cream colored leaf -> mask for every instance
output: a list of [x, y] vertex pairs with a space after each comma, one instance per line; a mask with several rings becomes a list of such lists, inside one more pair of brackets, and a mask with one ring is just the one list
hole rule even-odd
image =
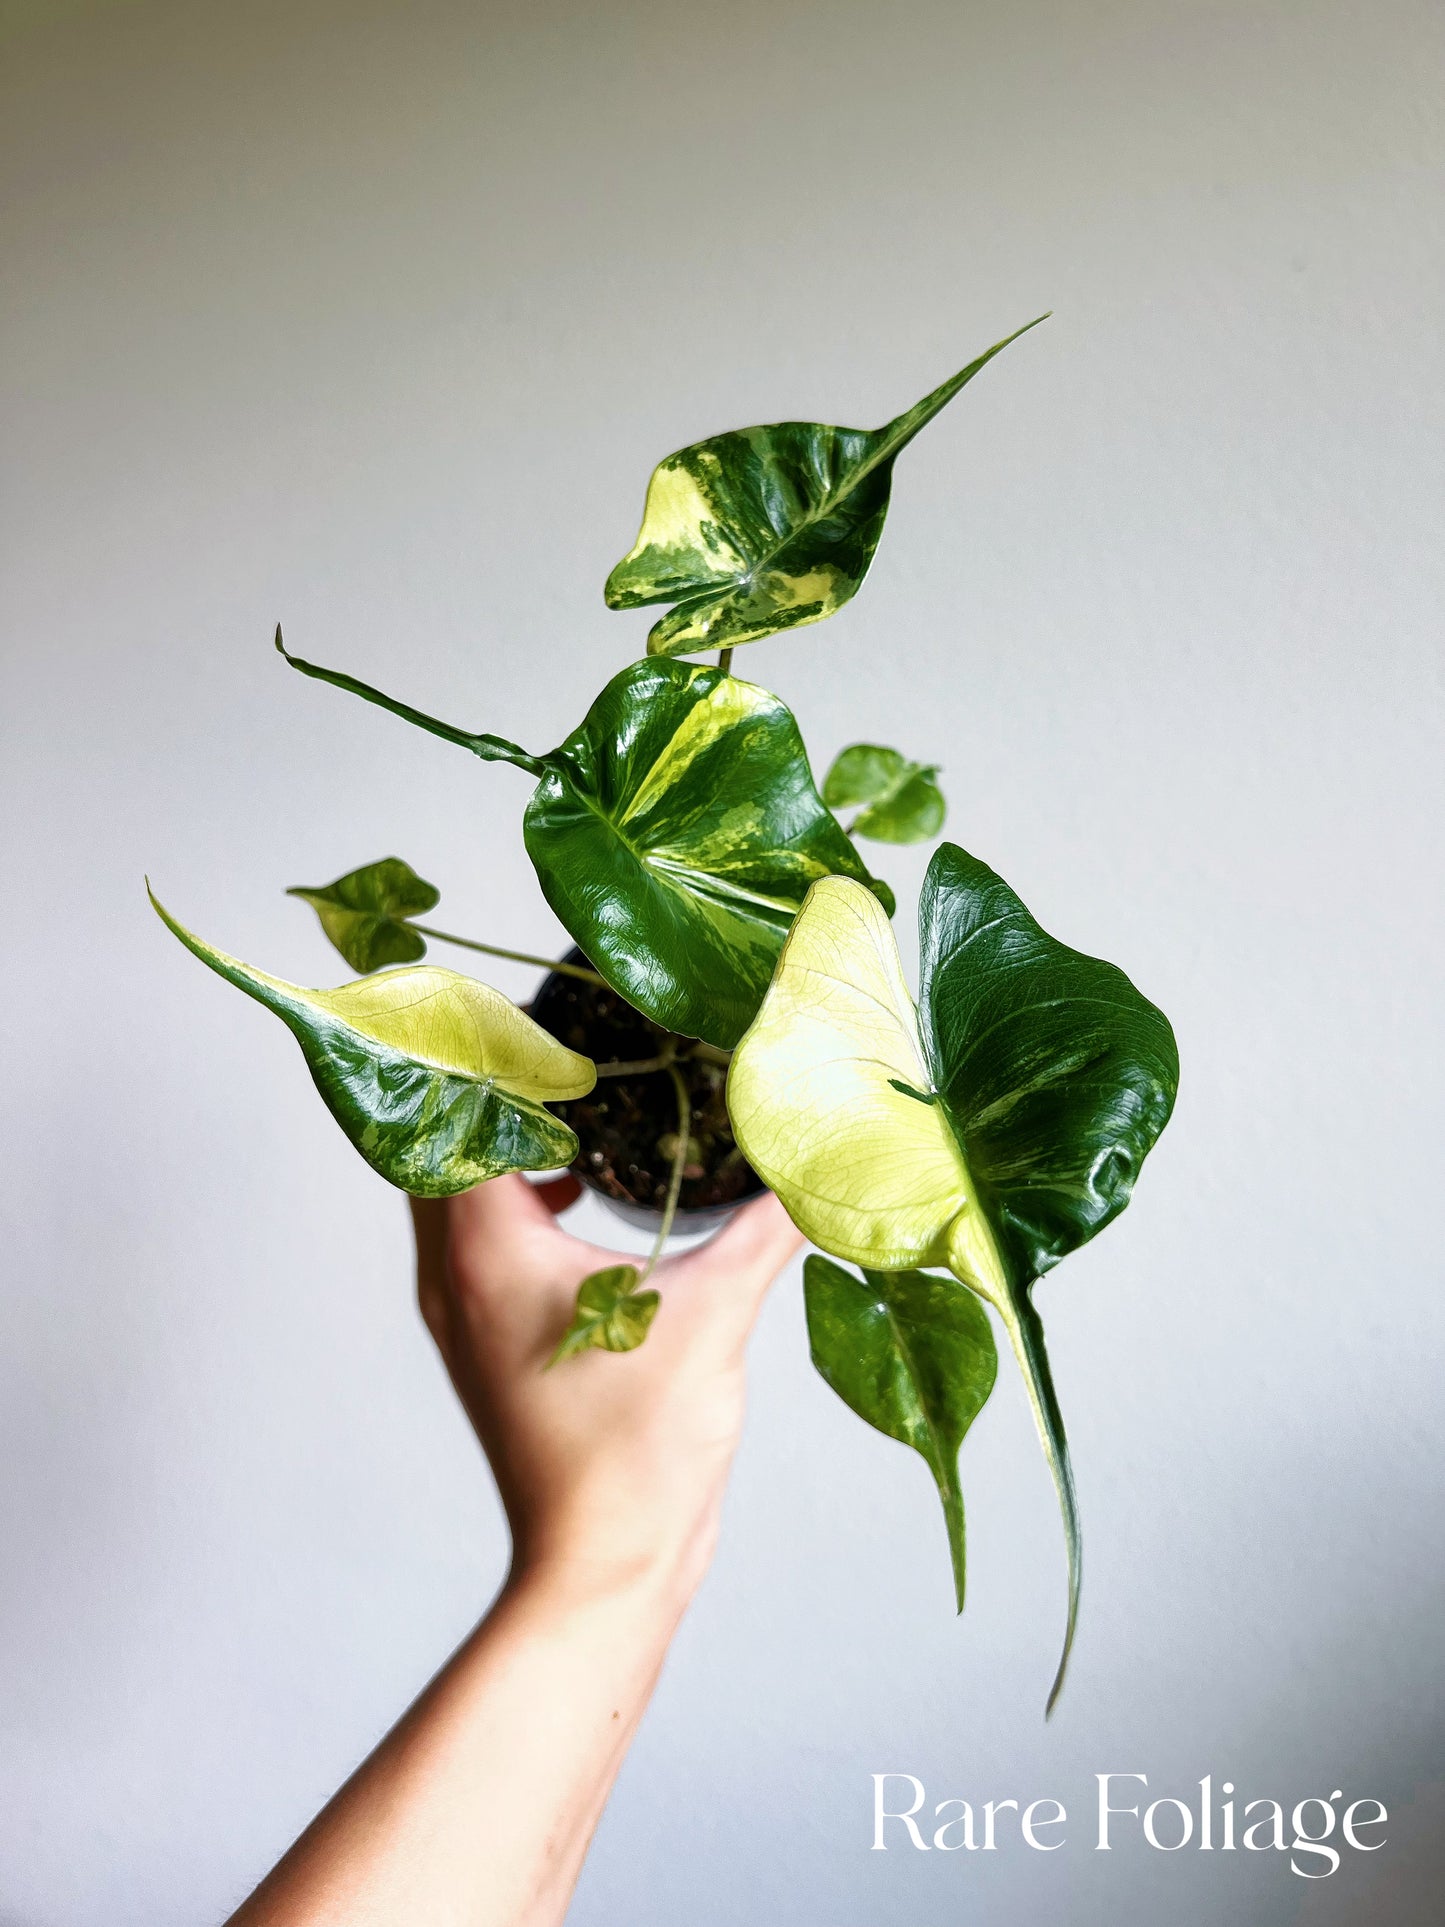
[[759, 1015], [735, 1051], [726, 1092], [736, 1138], [754, 1169], [779, 1196], [802, 1231], [824, 1250], [880, 1271], [942, 1263], [967, 1268], [966, 1281], [992, 1298], [1003, 1286], [997, 1256], [962, 1155], [931, 1088], [914, 1010], [887, 918], [873, 893], [849, 880], [831, 876], [813, 885], [790, 932]]

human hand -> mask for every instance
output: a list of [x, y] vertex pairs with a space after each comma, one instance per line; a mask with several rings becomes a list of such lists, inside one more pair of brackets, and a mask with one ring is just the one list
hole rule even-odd
[[703, 1575], [715, 1544], [723, 1489], [740, 1433], [744, 1404], [744, 1348], [768, 1286], [803, 1241], [772, 1194], [746, 1205], [706, 1244], [660, 1261], [647, 1281], [662, 1297], [645, 1344], [626, 1354], [590, 1350], [545, 1369], [572, 1314], [578, 1284], [589, 1273], [625, 1259], [566, 1233], [553, 1215], [578, 1195], [575, 1179], [536, 1188], [513, 1174], [448, 1200], [414, 1201], [420, 1309], [495, 1475], [513, 1535], [512, 1585], [538, 1577], [579, 1601], [641, 1584], [662, 1589], [679, 1611]]

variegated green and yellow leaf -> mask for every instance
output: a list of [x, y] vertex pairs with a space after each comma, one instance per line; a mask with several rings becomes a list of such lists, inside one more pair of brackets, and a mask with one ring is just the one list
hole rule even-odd
[[605, 593], [609, 608], [626, 609], [663, 602], [677, 604], [650, 632], [649, 653], [670, 655], [737, 645], [832, 615], [856, 593], [871, 562], [886, 518], [894, 461], [905, 447], [995, 354], [1027, 329], [1021, 329], [987, 351], [907, 411], [876, 431], [847, 429], [809, 422], [787, 422], [726, 433], [678, 451], [659, 464], [650, 481], [638, 541], [608, 577]]
[[286, 892], [312, 905], [327, 937], [352, 968], [366, 975], [389, 965], [419, 961], [426, 953], [426, 939], [405, 920], [431, 911], [439, 902], [439, 892], [402, 859], [391, 857], [354, 869], [325, 886], [294, 886]]
[[501, 994], [469, 978], [430, 965], [388, 971], [330, 990], [307, 989], [272, 977], [220, 951], [180, 925], [151, 895], [155, 910], [180, 941], [212, 970], [275, 1013], [293, 1032], [320, 1093], [351, 1142], [376, 1172], [413, 1196], [448, 1196], [508, 1171], [558, 1168], [577, 1154], [577, 1138], [544, 1105], [584, 1095], [595, 1084], [595, 1066], [551, 1037]]
[[592, 1347], [617, 1353], [635, 1349], [644, 1342], [661, 1301], [656, 1289], [639, 1290], [640, 1274], [635, 1265], [623, 1264], [595, 1271], [582, 1280], [577, 1293], [573, 1315], [548, 1365], [555, 1365]]
[[730, 1049], [750, 1022], [766, 990], [786, 931], [814, 880], [831, 873], [861, 879], [893, 910], [892, 893], [867, 868], [817, 792], [795, 719], [778, 697], [716, 669], [652, 659], [635, 663], [608, 682], [577, 730], [555, 751], [535, 757], [499, 737], [457, 729], [348, 676], [287, 657], [306, 674], [342, 687], [488, 760], [509, 760], [540, 778], [524, 817], [525, 840], [547, 900], [596, 970], [645, 1015], [667, 1028]]
[[890, 747], [863, 743], [845, 748], [830, 767], [822, 788], [823, 799], [834, 811], [853, 807], [860, 811], [849, 826], [849, 834], [898, 845], [930, 839], [942, 828], [947, 808], [937, 782], [937, 766], [917, 764]]
[[761, 1003], [788, 928], [812, 884], [830, 872], [864, 880], [868, 870], [817, 794], [795, 719], [774, 695], [716, 669], [650, 659], [633, 665], [608, 683], [578, 730], [553, 754], [523, 819], [526, 845], [549, 903], [589, 960], [616, 990], [657, 1023], [727, 1049], [735, 1043]]
[[[833, 879], [817, 885], [797, 920], [758, 1018], [737, 1050], [728, 1084], [737, 1141], [804, 1231], [825, 1249], [882, 1270], [940, 1262], [998, 1309], [1022, 1369], [1063, 1512], [1070, 1562], [1069, 1614], [1064, 1653], [1049, 1705], [1061, 1687], [1077, 1616], [1081, 1563], [1077, 1508], [1066, 1438], [1031, 1288], [1038, 1276], [1108, 1223], [1127, 1203], [1140, 1167], [1170, 1115], [1177, 1082], [1177, 1054], [1168, 1022], [1115, 967], [1075, 952], [1043, 931], [1002, 878], [954, 845], [943, 845], [930, 865], [920, 916], [923, 974], [921, 1029], [903, 983], [891, 933], [853, 884]], [[905, 1113], [883, 1095], [886, 1088], [915, 1106]]]

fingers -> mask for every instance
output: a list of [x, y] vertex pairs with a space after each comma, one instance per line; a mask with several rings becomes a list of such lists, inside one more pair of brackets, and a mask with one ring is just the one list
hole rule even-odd
[[718, 1305], [731, 1307], [749, 1330], [772, 1283], [806, 1242], [774, 1195], [767, 1193], [740, 1208], [716, 1235], [676, 1262], [676, 1272], [694, 1281], [716, 1278], [727, 1287], [715, 1295]]

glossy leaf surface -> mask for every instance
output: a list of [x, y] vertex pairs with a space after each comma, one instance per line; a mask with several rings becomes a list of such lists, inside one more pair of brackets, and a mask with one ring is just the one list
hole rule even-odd
[[717, 669], [649, 659], [632, 665], [608, 682], [578, 729], [555, 751], [536, 757], [496, 736], [457, 729], [356, 679], [286, 655], [295, 668], [360, 696], [489, 761], [510, 761], [540, 778], [524, 817], [525, 842], [548, 902], [596, 970], [640, 1011], [664, 1027], [730, 1049], [758, 1009], [787, 929], [813, 881], [832, 872], [863, 880], [892, 913], [892, 892], [867, 869], [817, 791], [794, 717], [778, 697]]
[[[1044, 932], [1006, 882], [955, 845], [943, 845], [930, 865], [920, 916], [923, 969], [921, 1030], [905, 994], [890, 931], [870, 912], [865, 893], [842, 879], [820, 882], [797, 920], [763, 1008], [735, 1056], [728, 1089], [735, 1130], [749, 1160], [811, 1239], [836, 1254], [885, 1271], [940, 1261], [1000, 1311], [1023, 1372], [1060, 1498], [1070, 1555], [1070, 1605], [1064, 1664], [1076, 1619], [1081, 1561], [1076, 1504], [1066, 1438], [1030, 1288], [1037, 1277], [1123, 1210], [1144, 1158], [1168, 1119], [1177, 1083], [1177, 1055], [1168, 1022], [1115, 967], [1072, 950]], [[886, 1104], [884, 1087], [914, 1107], [908, 1115]]]
[[975, 1205], [968, 1171], [942, 1111], [934, 1104], [916, 1015], [887, 918], [869, 891], [845, 879], [826, 879], [814, 887], [786, 942], [774, 979], [756, 1019], [738, 1047], [728, 1073], [727, 1102], [734, 1133], [752, 1167], [779, 1196], [804, 1234], [826, 1251], [874, 1269], [891, 1270], [947, 1262], [950, 1228]]
[[409, 926], [405, 919], [427, 913], [439, 903], [439, 892], [400, 858], [391, 857], [357, 868], [325, 886], [294, 886], [286, 892], [312, 905], [329, 940], [352, 968], [366, 975], [386, 966], [417, 961], [426, 954], [426, 938]]
[[872, 560], [886, 518], [894, 461], [906, 446], [995, 354], [1027, 329], [1019, 329], [881, 429], [859, 431], [808, 422], [785, 422], [717, 435], [669, 456], [653, 471], [637, 543], [609, 576], [604, 594], [610, 608], [627, 609], [663, 602], [677, 604], [649, 633], [649, 653], [669, 655], [737, 645], [830, 616], [856, 593]]
[[352, 1143], [376, 1172], [413, 1196], [446, 1197], [508, 1171], [559, 1168], [577, 1156], [577, 1138], [543, 1106], [585, 1094], [596, 1080], [592, 1062], [562, 1046], [497, 991], [448, 970], [425, 966], [388, 971], [332, 990], [306, 989], [269, 976], [214, 948], [176, 922], [152, 896], [157, 913], [182, 943], [213, 970], [280, 1017], [296, 1037], [319, 1092]]
[[645, 1339], [660, 1302], [657, 1290], [637, 1290], [640, 1275], [636, 1266], [625, 1264], [602, 1269], [586, 1277], [579, 1287], [573, 1317], [549, 1363], [554, 1365], [591, 1347], [624, 1353], [638, 1347]]
[[548, 902], [597, 971], [646, 1016], [672, 1030], [727, 1048], [734, 1045], [761, 1002], [787, 931], [813, 882], [830, 872], [867, 880], [864, 864], [818, 795], [794, 717], [775, 695], [714, 668], [649, 659], [630, 666], [606, 686], [579, 729], [552, 755], [524, 816], [525, 841]]
[[831, 766], [822, 788], [823, 799], [831, 809], [858, 808], [860, 812], [849, 827], [849, 834], [895, 844], [906, 844], [930, 839], [941, 829], [947, 809], [936, 780], [938, 767], [913, 762], [894, 749], [872, 744], [855, 744], [842, 751]]
[[944, 1509], [959, 1611], [965, 1599], [965, 1524], [957, 1458], [965, 1435], [986, 1402], [995, 1381], [998, 1358], [988, 1317], [976, 1297], [953, 1281], [914, 1271], [865, 1271], [862, 1278], [825, 1258], [810, 1254], [804, 1265], [805, 1303], [813, 1362], [828, 1384], [869, 1425], [918, 1451], [931, 1470]]

